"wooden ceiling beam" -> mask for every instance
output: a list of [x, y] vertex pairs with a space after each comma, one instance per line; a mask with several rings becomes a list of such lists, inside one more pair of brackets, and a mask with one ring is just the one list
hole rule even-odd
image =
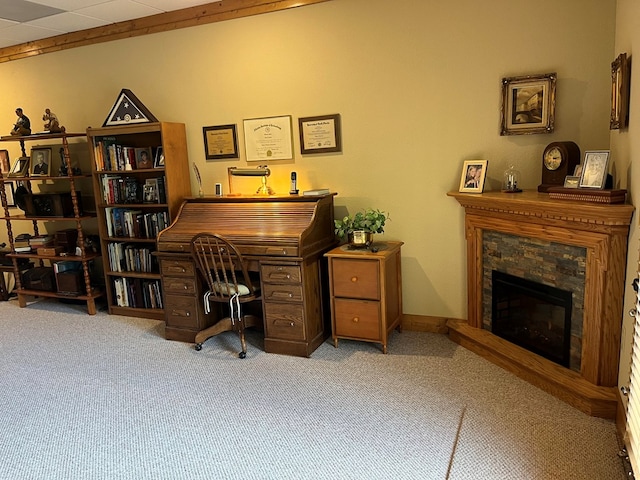
[[190, 27], [283, 10], [329, 1], [330, 0], [226, 0], [121, 22], [79, 31], [38, 40], [0, 49], [0, 63], [7, 62], [38, 55], [110, 41]]

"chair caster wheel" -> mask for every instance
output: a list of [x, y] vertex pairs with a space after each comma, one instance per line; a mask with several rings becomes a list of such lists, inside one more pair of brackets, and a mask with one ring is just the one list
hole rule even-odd
[[200, 351], [202, 349], [202, 345], [203, 344], [199, 343], [194, 345], [196, 346], [194, 347], [196, 351]]
[[246, 358], [246, 352], [240, 352], [238, 355], [239, 358], [242, 359]]

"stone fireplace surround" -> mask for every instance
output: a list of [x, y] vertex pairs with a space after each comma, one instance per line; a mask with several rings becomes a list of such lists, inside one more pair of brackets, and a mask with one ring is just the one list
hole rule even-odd
[[[617, 402], [616, 395], [628, 232], [634, 207], [626, 204], [604, 204], [550, 199], [547, 194], [530, 191], [519, 193], [488, 192], [481, 194], [469, 194], [450, 192], [465, 210], [465, 234], [467, 246], [467, 273], [468, 321], [450, 320], [448, 324], [450, 336], [453, 340], [590, 415], [607, 418], [615, 418]], [[579, 371], [565, 368], [494, 335], [483, 326], [484, 277], [483, 254], [483, 235], [485, 231], [586, 249], [580, 366]]]

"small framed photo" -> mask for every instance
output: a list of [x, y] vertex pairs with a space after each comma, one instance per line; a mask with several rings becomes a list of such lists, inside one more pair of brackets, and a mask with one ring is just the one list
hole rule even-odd
[[143, 148], [135, 148], [134, 150], [136, 165], [136, 169], [148, 169], [153, 168], [153, 159], [150, 147], [145, 147]]
[[566, 188], [578, 188], [579, 183], [580, 179], [580, 176], [567, 176], [565, 177], [564, 186]]
[[539, 75], [511, 77], [502, 78], [501, 135], [550, 133], [554, 131], [556, 91], [556, 73], [550, 73]]
[[332, 153], [342, 151], [341, 138], [341, 121], [339, 113], [338, 114], [326, 115], [300, 118], [298, 119], [301, 150], [301, 154]]
[[626, 53], [621, 53], [611, 65], [612, 84], [611, 99], [611, 106], [610, 129], [621, 129], [626, 128], [628, 121], [628, 112], [630, 88], [629, 76], [630, 77], [629, 65]]
[[143, 203], [159, 203], [158, 184], [156, 179], [146, 179], [144, 186], [143, 196]]
[[468, 193], [482, 193], [487, 172], [488, 160], [465, 160], [463, 164], [462, 173], [460, 183], [459, 192]]
[[216, 160], [232, 158], [239, 158], [237, 142], [237, 133], [235, 124], [203, 127], [203, 131], [205, 151], [205, 156], [207, 160]]
[[52, 148], [35, 147], [31, 149], [31, 176], [49, 176], [51, 171]]
[[10, 171], [10, 161], [9, 152], [6, 150], [0, 150], [0, 171], [5, 177]]
[[7, 207], [14, 207], [16, 206], [15, 201], [15, 187], [13, 183], [12, 182], [8, 182], [6, 183], [5, 184], [5, 189], [6, 201]]
[[153, 167], [156, 168], [163, 168], [165, 165], [165, 158], [162, 145], [158, 147], [157, 148], [156, 147]]
[[24, 177], [28, 176], [29, 171], [30, 157], [19, 157], [14, 163], [11, 170], [8, 175], [8, 177]]
[[586, 151], [582, 170], [580, 178], [579, 187], [582, 188], [603, 189], [605, 186], [607, 175], [609, 155], [610, 151]]

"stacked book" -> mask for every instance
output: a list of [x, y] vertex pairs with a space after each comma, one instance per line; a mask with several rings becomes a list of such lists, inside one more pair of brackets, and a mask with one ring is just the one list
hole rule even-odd
[[14, 241], [14, 249], [16, 253], [30, 253], [32, 248], [29, 243], [29, 236], [25, 237], [19, 236]]

